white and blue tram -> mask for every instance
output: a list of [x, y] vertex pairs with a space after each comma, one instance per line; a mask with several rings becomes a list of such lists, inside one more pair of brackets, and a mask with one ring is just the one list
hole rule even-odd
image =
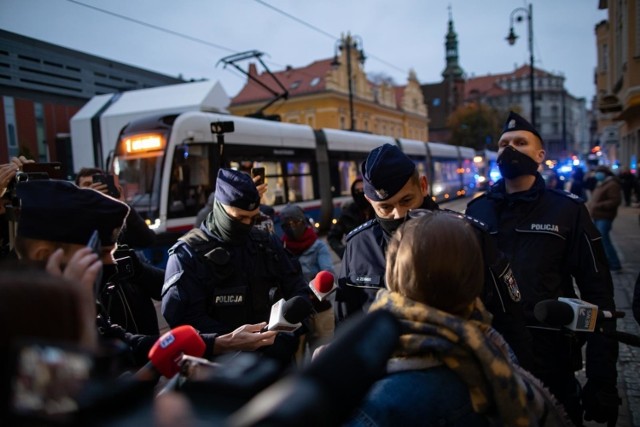
[[[461, 197], [475, 191], [477, 171], [473, 160], [476, 153], [471, 149], [443, 144], [331, 129], [314, 130], [310, 126], [196, 111], [179, 114], [149, 117], [132, 121], [121, 131], [110, 167], [111, 171], [118, 175], [127, 203], [141, 214], [158, 234], [161, 243], [169, 244], [193, 226], [197, 212], [204, 206], [208, 196], [215, 187], [215, 179], [220, 165], [248, 171], [253, 167], [265, 167], [268, 186], [263, 202], [274, 207], [276, 212], [286, 203], [295, 203], [301, 206], [321, 231], [326, 230], [337, 216], [342, 203], [351, 198], [350, 185], [360, 174], [360, 166], [370, 150], [385, 143], [396, 144], [415, 162], [420, 172], [428, 177], [430, 195], [437, 201]], [[223, 142], [215, 131], [220, 122], [233, 122], [234, 130], [223, 134]]]

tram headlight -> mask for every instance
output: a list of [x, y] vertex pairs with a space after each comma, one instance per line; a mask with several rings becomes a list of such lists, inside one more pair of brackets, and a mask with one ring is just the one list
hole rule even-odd
[[153, 230], [158, 229], [161, 223], [160, 219], [158, 218], [156, 218], [153, 222], [149, 219], [146, 219], [145, 222], [149, 229]]

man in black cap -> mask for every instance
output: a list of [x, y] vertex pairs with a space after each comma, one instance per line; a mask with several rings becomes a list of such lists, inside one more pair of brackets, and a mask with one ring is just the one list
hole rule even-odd
[[[396, 146], [385, 144], [371, 151], [362, 167], [365, 197], [373, 207], [375, 218], [363, 224], [351, 232], [346, 239], [346, 246], [338, 279], [338, 287], [336, 295], [336, 321], [340, 322], [352, 314], [367, 311], [378, 290], [385, 287], [385, 259], [387, 244], [393, 232], [410, 216], [409, 212], [414, 209], [436, 210], [440, 208], [428, 194], [427, 177], [420, 175], [413, 161]], [[530, 365], [530, 341], [527, 337], [519, 301], [520, 295], [507, 260], [497, 249], [494, 240], [479, 221], [468, 218], [477, 231], [479, 242], [483, 250], [486, 284], [483, 294], [483, 301], [494, 317], [494, 327], [503, 334], [514, 350], [523, 366]]]
[[[20, 258], [46, 263], [48, 271], [59, 269], [61, 274], [69, 278], [83, 280], [74, 271], [82, 268], [85, 264], [99, 260], [102, 265], [102, 272], [95, 289], [100, 315], [112, 323], [118, 324], [130, 333], [154, 335], [159, 333], [157, 316], [152, 298], [160, 299], [160, 289], [152, 289], [141, 270], [144, 266], [129, 258], [116, 261], [114, 254], [122, 227], [130, 210], [126, 204], [95, 190], [81, 188], [70, 182], [59, 180], [31, 180], [17, 184], [17, 195], [20, 200], [20, 209], [15, 247]], [[91, 259], [91, 249], [86, 248], [96, 230], [99, 244], [92, 249], [99, 252], [98, 257]], [[124, 261], [131, 262], [127, 267], [137, 266], [131, 271], [125, 271]]]
[[[466, 213], [485, 222], [493, 233], [497, 233], [499, 247], [509, 258], [521, 291], [526, 320], [533, 339], [534, 372], [563, 404], [575, 424], [582, 425], [582, 408], [580, 402], [580, 388], [573, 372], [582, 368], [581, 347], [585, 338], [569, 331], [552, 331], [534, 318], [534, 307], [539, 301], [561, 297], [575, 298], [574, 281], [579, 289], [581, 298], [605, 310], [615, 310], [611, 277], [604, 254], [600, 236], [580, 198], [566, 191], [545, 188], [545, 182], [537, 170], [545, 158], [543, 141], [536, 129], [518, 114], [511, 112], [506, 122], [499, 142], [498, 163], [503, 179], [499, 180], [486, 194], [471, 201], [468, 205]], [[587, 346], [586, 372], [588, 380], [582, 392], [585, 419], [615, 424], [619, 402], [616, 386], [617, 342], [600, 334], [593, 333], [586, 336]], [[615, 319], [600, 324], [604, 329], [615, 330]]]
[[[259, 214], [260, 195], [254, 182], [248, 174], [230, 169], [220, 169], [217, 177], [213, 209], [202, 224], [179, 239], [178, 243], [171, 248], [165, 275], [162, 300], [162, 313], [171, 327], [189, 323], [203, 333], [228, 333], [243, 324], [268, 321], [272, 305], [282, 298], [287, 300], [298, 295], [309, 301], [308, 288], [303, 279], [299, 269], [289, 258], [277, 237], [253, 226]], [[264, 350], [265, 354], [285, 363], [290, 362], [297, 346], [297, 337], [278, 333], [274, 345]]]

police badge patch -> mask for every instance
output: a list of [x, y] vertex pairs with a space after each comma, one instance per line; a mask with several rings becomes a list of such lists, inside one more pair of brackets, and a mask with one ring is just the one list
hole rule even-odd
[[386, 190], [382, 189], [376, 189], [375, 192], [379, 199], [383, 200], [387, 198], [388, 197], [388, 193]]
[[521, 295], [516, 281], [511, 270], [512, 269], [508, 269], [503, 276], [502, 279], [506, 286], [509, 293], [510, 298], [515, 302], [521, 301]]

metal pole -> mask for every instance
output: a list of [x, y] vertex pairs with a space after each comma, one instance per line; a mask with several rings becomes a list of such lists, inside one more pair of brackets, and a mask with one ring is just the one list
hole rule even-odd
[[355, 130], [355, 122], [354, 111], [353, 98], [352, 75], [351, 54], [352, 40], [350, 36], [347, 39], [346, 47], [347, 61], [348, 84], [349, 98], [350, 120], [350, 129], [351, 131]]
[[534, 128], [536, 128], [535, 98], [534, 75], [534, 57], [533, 36], [532, 13], [532, 4], [529, 4], [528, 17], [528, 39], [530, 58], [530, 84], [531, 118], [531, 122]]

